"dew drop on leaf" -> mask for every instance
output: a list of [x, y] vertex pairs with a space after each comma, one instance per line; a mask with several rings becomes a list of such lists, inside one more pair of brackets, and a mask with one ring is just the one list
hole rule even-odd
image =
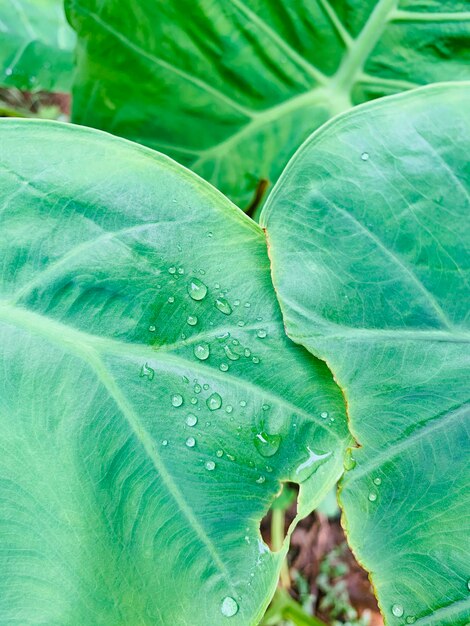
[[239, 320], [237, 325], [240, 327], [241, 327], [245, 326], [245, 322], [243, 320]]
[[231, 405], [227, 405], [226, 409], [225, 409], [228, 414], [232, 413], [233, 409], [233, 406]]
[[223, 456], [223, 450], [219, 449], [218, 451], [217, 449], [216, 456], [219, 458]]
[[406, 619], [406, 623], [409, 624], [411, 624], [415, 623], [416, 619], [414, 616], [408, 616]]
[[370, 492], [368, 496], [369, 501], [374, 502], [377, 500], [377, 494], [373, 492]]
[[344, 469], [348, 471], [353, 469], [356, 465], [356, 461], [352, 455], [353, 454], [351, 449], [347, 449], [344, 460]]
[[245, 400], [243, 400], [239, 402], [240, 406], [242, 407], [246, 407], [247, 403]]
[[209, 345], [206, 343], [202, 343], [197, 345], [194, 347], [194, 355], [200, 360], [205, 360], [209, 357], [210, 353]]
[[171, 274], [175, 274], [176, 272], [176, 268], [175, 266], [171, 266], [170, 268], [169, 266], [168, 272]]
[[191, 326], [195, 326], [197, 324], [198, 320], [199, 319], [195, 316], [191, 315], [187, 317], [187, 324]]
[[221, 312], [226, 315], [230, 315], [232, 313], [232, 309], [229, 303], [225, 298], [221, 297], [218, 297], [215, 303], [216, 308]]
[[259, 329], [257, 332], [257, 337], [260, 338], [265, 338], [267, 335], [267, 331], [263, 329]]
[[222, 371], [228, 371], [229, 367], [226, 363], [222, 363], [219, 365], [219, 369]]
[[215, 462], [211, 461], [207, 461], [205, 464], [205, 468], [209, 471], [210, 471], [214, 470], [216, 466]]
[[402, 606], [399, 604], [394, 604], [392, 607], [392, 614], [396, 617], [402, 617], [404, 613], [404, 611], [403, 606]]
[[257, 450], [263, 457], [270, 457], [274, 455], [278, 450], [280, 446], [281, 442], [281, 436], [277, 434], [271, 435], [263, 431], [264, 432], [257, 433], [254, 438], [254, 443]]
[[140, 377], [146, 378], [151, 381], [154, 377], [154, 373], [155, 375], [154, 369], [150, 367], [146, 362], [142, 367], [140, 373]]
[[221, 613], [226, 617], [231, 617], [235, 615], [238, 611], [238, 604], [232, 597], [226, 596], [222, 602], [221, 607]]
[[328, 418], [328, 412], [326, 411], [324, 411], [320, 413], [320, 417], [324, 419]]
[[369, 158], [369, 153], [365, 152], [364, 151], [361, 155], [361, 159], [364, 161], [367, 161]]
[[225, 347], [224, 345], [224, 351], [228, 359], [232, 360], [233, 361], [237, 360], [240, 358], [238, 354], [234, 351], [232, 349], [230, 346], [226, 345]]
[[196, 394], [199, 394], [202, 390], [202, 389], [201, 385], [197, 384], [195, 384], [193, 389]]
[[195, 446], [196, 442], [194, 438], [195, 437], [188, 437], [185, 442], [187, 447], [192, 448]]
[[219, 409], [222, 405], [222, 400], [221, 396], [217, 393], [213, 393], [207, 398], [206, 403], [209, 409], [212, 411]]
[[151, 332], [155, 332], [156, 328], [155, 325], [150, 325], [149, 327], [149, 331]]
[[173, 394], [171, 397], [171, 402], [174, 407], [180, 407], [183, 403], [183, 397], [179, 394]]
[[374, 484], [378, 486], [381, 485], [382, 481], [380, 477], [377, 477], [373, 479]]
[[168, 303], [174, 303], [175, 299], [173, 296], [169, 296], [171, 297], [168, 297]]
[[186, 424], [191, 427], [195, 426], [196, 425], [198, 420], [196, 416], [195, 415], [190, 413], [190, 414], [187, 415], [186, 420]]
[[259, 357], [255, 356], [253, 356], [252, 361], [253, 363], [258, 364], [260, 361]]
[[205, 298], [208, 290], [206, 285], [199, 279], [194, 276], [190, 281], [188, 285], [188, 293], [193, 300], [199, 301]]
[[266, 480], [264, 476], [260, 476], [256, 481], [256, 483], [261, 484], [263, 484], [265, 481]]
[[169, 440], [163, 439], [161, 443], [163, 447], [164, 446], [167, 446], [168, 445], [168, 441]]

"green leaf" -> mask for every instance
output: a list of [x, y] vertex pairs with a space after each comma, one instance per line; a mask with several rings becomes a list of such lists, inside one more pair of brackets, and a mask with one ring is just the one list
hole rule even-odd
[[469, 469], [468, 460], [468, 419], [469, 341], [468, 294], [470, 259], [469, 215], [470, 83], [433, 86], [365, 105], [336, 118], [310, 137], [290, 163], [265, 206], [261, 221], [267, 229], [275, 284], [289, 335], [329, 364], [346, 397], [351, 430], [361, 448], [352, 450], [340, 494], [349, 540], [360, 561], [369, 570], [387, 623], [393, 626], [415, 622], [424, 626], [464, 626], [470, 619], [468, 552]]
[[[1, 271], [0, 304], [0, 431], [0, 624], [89, 625], [222, 626], [231, 612], [230, 624], [245, 626], [258, 622], [273, 592], [287, 544], [275, 555], [263, 544], [258, 526], [285, 480], [300, 482], [300, 516], [311, 510], [341, 474], [343, 452], [350, 443], [342, 396], [325, 365], [286, 338], [271, 281], [264, 235], [260, 228], [207, 183], [164, 156], [96, 131], [50, 122], [4, 120], [0, 122]], [[320, 417], [326, 409], [332, 419]]]
[[75, 122], [101, 128], [165, 152], [206, 178], [243, 208], [248, 208], [262, 179], [275, 182], [291, 155], [308, 135], [335, 114], [367, 100], [439, 80], [469, 79], [470, 15], [467, 2], [450, 0], [402, 0], [398, 9], [398, 0], [313, 0], [309, 1], [233, 0], [222, 2], [207, 0], [169, 0], [143, 4], [134, 0], [66, 0], [69, 17], [79, 36], [78, 73], [74, 90], [73, 115]]
[[76, 39], [75, 34], [66, 21], [62, 0], [2, 0], [0, 8], [0, 30], [1, 36], [0, 57], [0, 85], [29, 91], [44, 90], [58, 92], [66, 92], [71, 88], [73, 64], [73, 51]]

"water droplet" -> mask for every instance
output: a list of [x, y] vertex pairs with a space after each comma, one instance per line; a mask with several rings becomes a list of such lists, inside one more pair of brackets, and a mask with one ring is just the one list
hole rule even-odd
[[225, 409], [228, 414], [232, 413], [233, 409], [232, 405], [227, 405], [226, 409]]
[[216, 455], [219, 459], [220, 458], [223, 456], [223, 450], [219, 449], [220, 450], [217, 450]]
[[149, 331], [151, 332], [155, 332], [156, 328], [155, 325], [150, 325], [149, 327]]
[[233, 361], [235, 361], [239, 359], [240, 357], [229, 345], [225, 345], [227, 346], [224, 346], [224, 351], [227, 358]]
[[219, 365], [219, 369], [222, 371], [228, 371], [229, 367], [226, 363], [222, 363]]
[[245, 400], [243, 400], [239, 402], [240, 406], [242, 407], [246, 407], [247, 403]]
[[470, 578], [467, 582], [467, 587], [470, 591]]
[[197, 441], [193, 438], [195, 437], [188, 437], [185, 442], [187, 447], [191, 448], [195, 446], [196, 442]]
[[265, 338], [267, 335], [267, 331], [263, 329], [259, 329], [257, 332], [257, 337], [260, 338]]
[[178, 269], [178, 273], [179, 275], [183, 275], [184, 273], [184, 268], [180, 267]]
[[175, 274], [176, 272], [176, 268], [175, 266], [171, 266], [170, 268], [169, 266], [168, 272], [171, 274]]
[[191, 315], [187, 317], [187, 324], [191, 326], [195, 326], [197, 324], [198, 320], [199, 319], [195, 316]]
[[203, 388], [204, 390], [208, 390], [209, 389], [209, 385], [206, 383], [207, 384], [203, 384]]
[[328, 412], [326, 411], [324, 411], [320, 413], [321, 418], [325, 419], [328, 418]]
[[163, 439], [161, 443], [163, 447], [164, 446], [167, 446], [168, 445], [168, 441], [169, 440]]
[[299, 465], [296, 470], [297, 475], [301, 473], [302, 471], [307, 469], [313, 466], [316, 462], [324, 460], [328, 458], [332, 454], [331, 452], [323, 453], [315, 453], [311, 448], [307, 446], [308, 458], [307, 460]]
[[205, 468], [209, 471], [210, 471], [214, 470], [216, 466], [215, 462], [211, 461], [207, 461], [205, 464]]
[[206, 343], [202, 343], [197, 345], [194, 347], [194, 355], [200, 360], [206, 360], [209, 356], [210, 352], [209, 345]]
[[146, 364], [142, 365], [140, 373], [140, 377], [146, 378], [151, 381], [154, 377], [154, 373], [155, 375], [154, 369], [147, 364], [149, 363], [144, 363]]
[[188, 285], [188, 292], [190, 296], [193, 300], [199, 301], [205, 298], [208, 290], [207, 287], [200, 279], [193, 277], [190, 281]]
[[196, 394], [199, 394], [202, 390], [202, 389], [201, 385], [197, 384], [195, 384], [193, 389]]
[[186, 424], [191, 427], [195, 426], [196, 425], [198, 420], [196, 416], [195, 415], [190, 413], [190, 414], [187, 415], [186, 420]]
[[244, 351], [244, 356], [248, 358], [249, 357], [251, 356], [251, 350], [247, 348], [245, 348]]
[[195, 397], [194, 397], [190, 399], [191, 404], [196, 405], [198, 403], [198, 399]]
[[251, 307], [251, 303], [250, 302], [246, 302], [244, 306], [245, 308], [249, 308]]
[[238, 300], [235, 300], [233, 304], [235, 305], [233, 306], [239, 306], [240, 304], [240, 300], [236, 299]]
[[370, 492], [368, 496], [369, 501], [374, 502], [377, 500], [377, 494], [373, 492]]
[[382, 481], [380, 477], [377, 477], [373, 479], [374, 484], [378, 486], [381, 485]]
[[9, 67], [5, 69], [5, 73], [7, 76], [11, 76], [13, 71], [12, 68]]
[[207, 234], [209, 238], [213, 237], [213, 232], [211, 231], [210, 230]]
[[220, 297], [215, 301], [215, 305], [217, 309], [221, 312], [226, 315], [230, 315], [232, 311], [232, 309], [229, 303], [225, 298], [221, 297]]
[[175, 299], [173, 296], [169, 296], [171, 297], [168, 297], [168, 303], [174, 303]]
[[217, 393], [213, 393], [207, 398], [206, 403], [209, 409], [212, 411], [219, 409], [222, 405], [222, 400], [221, 396]]
[[412, 624], [416, 622], [416, 617], [411, 615], [406, 618], [406, 623], [408, 624]]
[[259, 357], [255, 356], [253, 356], [252, 361], [253, 363], [258, 364], [260, 361]]
[[269, 410], [270, 409], [270, 405], [268, 404], [263, 404], [262, 406], [262, 410], [265, 411]]
[[256, 483], [261, 484], [263, 484], [265, 481], [266, 480], [264, 476], [260, 476], [256, 481]]
[[369, 153], [365, 152], [364, 151], [361, 155], [361, 159], [364, 161], [367, 161], [369, 158]]
[[221, 607], [221, 613], [226, 617], [231, 617], [237, 614], [239, 608], [237, 603], [232, 597], [226, 596], [222, 602]]
[[403, 606], [402, 606], [399, 604], [394, 604], [391, 609], [392, 613], [395, 617], [402, 617], [404, 613], [404, 611]]
[[245, 322], [243, 320], [239, 320], [241, 321], [238, 321], [237, 325], [240, 327], [241, 327], [245, 326]]
[[183, 397], [179, 394], [173, 394], [171, 397], [171, 402], [174, 407], [178, 407], [182, 405], [183, 403]]
[[344, 469], [348, 471], [353, 469], [356, 465], [356, 461], [352, 455], [353, 454], [351, 449], [348, 449], [345, 456], [344, 461]]
[[262, 456], [266, 457], [270, 457], [274, 455], [278, 450], [280, 446], [281, 442], [281, 436], [277, 434], [271, 435], [263, 431], [264, 432], [257, 433], [254, 439], [254, 443], [257, 450]]
[[224, 332], [218, 335], [217, 334], [217, 339], [221, 342], [222, 342], [227, 339], [230, 338], [230, 334], [227, 330], [227, 332]]

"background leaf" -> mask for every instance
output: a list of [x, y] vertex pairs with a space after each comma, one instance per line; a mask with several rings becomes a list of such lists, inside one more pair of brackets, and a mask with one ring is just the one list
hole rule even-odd
[[245, 626], [258, 622], [273, 592], [285, 550], [272, 554], [261, 539], [259, 524], [285, 479], [300, 483], [299, 515], [307, 514], [335, 482], [342, 470], [343, 453], [349, 441], [342, 396], [325, 365], [286, 338], [271, 281], [265, 239], [260, 228], [205, 182], [172, 161], [145, 148], [90, 130], [50, 122], [1, 120], [0, 189], [1, 204], [0, 399], [1, 454], [0, 459], [0, 622], [55, 626], [100, 625], [221, 626], [230, 615], [230, 624]]
[[75, 34], [66, 21], [62, 0], [2, 0], [0, 7], [0, 85], [26, 90], [43, 90], [65, 92], [71, 88], [73, 67], [73, 51], [76, 39]]
[[470, 247], [468, 224], [469, 208], [470, 84], [442, 84], [366, 105], [337, 118], [313, 135], [293, 158], [267, 203], [261, 219], [268, 232], [274, 279], [289, 335], [328, 363], [346, 396], [351, 429], [361, 448], [352, 452], [342, 484], [341, 501], [350, 542], [362, 563], [369, 570], [388, 625], [413, 623], [440, 626], [464, 626], [470, 619], [468, 556], [467, 547], [470, 473], [466, 455], [469, 442], [469, 324], [468, 311]]
[[367, 100], [434, 81], [469, 79], [470, 17], [468, 2], [449, 0], [319, 0], [304, 1], [230, 0], [221, 3], [210, 0], [169, 0], [144, 3], [137, 0], [66, 0], [69, 17], [79, 36], [78, 74], [74, 90], [73, 119], [78, 123], [101, 128], [166, 152], [210, 181], [243, 208], [249, 207], [261, 179], [275, 182], [291, 155], [308, 135], [335, 114]]

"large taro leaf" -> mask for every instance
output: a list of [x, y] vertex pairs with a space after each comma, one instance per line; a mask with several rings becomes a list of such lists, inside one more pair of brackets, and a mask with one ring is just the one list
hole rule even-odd
[[442, 84], [367, 104], [337, 118], [309, 138], [292, 160], [267, 203], [261, 219], [267, 229], [274, 278], [289, 335], [328, 363], [346, 396], [352, 432], [361, 448], [353, 451], [342, 485], [341, 498], [350, 544], [371, 574], [386, 621], [391, 626], [414, 623], [424, 626], [464, 626], [470, 622], [468, 551], [470, 497], [469, 446], [469, 280], [470, 258], [469, 216], [470, 84]]
[[285, 0], [160, 0], [144, 3], [140, 0], [66, 0], [69, 17], [79, 36], [78, 73], [74, 90], [74, 121], [101, 128], [165, 152], [191, 168], [218, 187], [244, 209], [250, 205], [260, 180], [275, 181], [294, 151], [308, 135], [335, 114], [367, 100], [439, 80], [459, 80], [470, 75], [468, 66], [470, 43], [470, 12], [467, 0]]
[[1, 0], [0, 5], [0, 85], [27, 90], [67, 91], [71, 88], [73, 65], [73, 51], [75, 43], [75, 34], [66, 20], [62, 0]]
[[307, 513], [341, 474], [343, 453], [349, 441], [342, 396], [325, 365], [286, 338], [272, 285], [264, 236], [261, 229], [211, 186], [166, 157], [96, 131], [46, 122], [0, 121], [1, 152], [0, 165], [1, 350], [0, 415], [0, 623], [111, 626], [219, 626], [226, 621], [243, 626], [257, 623], [276, 585], [278, 571], [287, 547], [275, 555], [262, 542], [258, 526], [284, 479], [301, 483], [300, 516]]

